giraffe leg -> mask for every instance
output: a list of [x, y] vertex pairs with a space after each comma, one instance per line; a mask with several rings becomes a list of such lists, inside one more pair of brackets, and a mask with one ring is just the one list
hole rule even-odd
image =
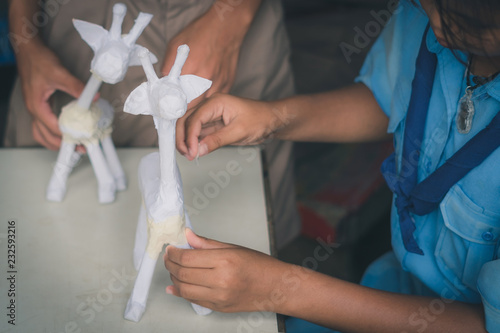
[[100, 203], [109, 203], [114, 201], [115, 197], [116, 186], [112, 175], [110, 171], [100, 146], [97, 144], [89, 144], [85, 146], [95, 173], [97, 179], [98, 185], [98, 195]]
[[189, 216], [185, 210], [184, 214], [185, 214], [186, 227], [192, 229], [193, 229], [192, 224], [190, 220]]
[[138, 274], [136, 278], [132, 293], [127, 303], [124, 315], [125, 319], [136, 322], [139, 322], [145, 310], [148, 296], [158, 255], [156, 255], [153, 259], [146, 251], [143, 256]]
[[73, 168], [76, 166], [81, 159], [82, 153], [75, 151], [74, 150], [70, 159], [70, 167]]
[[147, 213], [144, 204], [141, 204], [141, 206], [136, 232], [135, 243], [133, 252], [133, 256], [134, 266], [136, 270], [139, 270], [144, 254], [146, 250], [148, 233], [147, 232]]
[[66, 189], [67, 179], [73, 168], [76, 163], [72, 160], [75, 148], [75, 144], [70, 143], [62, 141], [57, 160], [53, 170], [53, 172], [47, 188], [46, 195], [47, 200], [51, 201], [60, 202], [65, 197]]
[[193, 308], [196, 313], [196, 314], [204, 316], [209, 314], [212, 313], [212, 310], [208, 308], [204, 307], [194, 303], [191, 303], [192, 308]]
[[121, 191], [127, 189], [127, 184], [126, 177], [118, 157], [116, 151], [114, 144], [110, 135], [107, 135], [101, 142], [103, 150], [111, 172], [115, 180], [117, 190]]

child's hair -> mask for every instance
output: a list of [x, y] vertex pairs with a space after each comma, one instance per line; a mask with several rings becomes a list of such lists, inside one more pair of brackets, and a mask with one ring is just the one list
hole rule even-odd
[[[441, 20], [441, 25], [444, 37], [450, 45], [463, 45], [466, 49], [471, 46], [466, 39], [471, 37], [481, 41], [484, 32], [493, 29], [500, 29], [500, 0], [430, 0], [433, 2]], [[409, 0], [416, 5], [416, 0]]]

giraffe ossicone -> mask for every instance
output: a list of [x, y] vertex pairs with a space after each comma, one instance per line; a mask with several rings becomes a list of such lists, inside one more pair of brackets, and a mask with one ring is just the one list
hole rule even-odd
[[[189, 102], [201, 95], [211, 87], [211, 81], [194, 75], [180, 75], [183, 66], [189, 54], [189, 46], [181, 45], [178, 49], [175, 61], [168, 75], [159, 79], [154, 70], [147, 50], [140, 50], [139, 57], [148, 80], [132, 91], [125, 103], [124, 111], [136, 115], [141, 114], [153, 116], [159, 139], [159, 152], [155, 152], [146, 156], [141, 160], [138, 171], [139, 177], [139, 185], [142, 196], [142, 203], [140, 211], [133, 254], [134, 265], [138, 272], [131, 296], [128, 301], [124, 315], [126, 319], [137, 322], [141, 319], [145, 311], [149, 291], [157, 259], [165, 244], [173, 245], [184, 248], [189, 248], [185, 234], [186, 227], [192, 228], [189, 217], [184, 208], [184, 202], [181, 176], [176, 162], [175, 141], [175, 131], [176, 121], [185, 114]], [[192, 303], [195, 312], [202, 315], [210, 314], [211, 310]]]

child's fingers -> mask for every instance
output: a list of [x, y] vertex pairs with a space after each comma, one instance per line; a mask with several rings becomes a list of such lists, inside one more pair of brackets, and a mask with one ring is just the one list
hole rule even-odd
[[[214, 310], [216, 309], [216, 305], [212, 302], [211, 301], [207, 301], [191, 299], [185, 299], [188, 301], [206, 308]], [[183, 297], [180, 294], [179, 290], [173, 285], [170, 285], [166, 287], [166, 293], [169, 294], [179, 297]]]
[[173, 288], [167, 289], [167, 292], [171, 291], [173, 295], [187, 299], [193, 301], [205, 301], [213, 299], [215, 298], [214, 292], [212, 289], [205, 286], [196, 285], [194, 284], [186, 283], [177, 279], [176, 277], [171, 275], [171, 279], [174, 285]]
[[207, 252], [211, 251], [204, 251], [188, 249], [180, 249], [173, 246], [168, 246], [166, 250], [165, 262], [170, 261], [184, 267], [197, 268], [214, 268], [213, 259], [213, 255]]
[[221, 242], [196, 235], [190, 228], [186, 228], [186, 237], [189, 244], [195, 249], [213, 249], [232, 248], [236, 247], [235, 245]]
[[188, 149], [185, 140], [186, 140], [185, 133], [185, 121], [187, 117], [189, 117], [190, 112], [188, 110], [185, 115], [177, 120], [176, 127], [176, 147], [179, 152], [183, 155], [187, 155], [188, 153]]
[[205, 155], [222, 147], [229, 145], [235, 145], [240, 143], [243, 137], [242, 133], [244, 133], [243, 129], [235, 126], [224, 126], [210, 134], [206, 135], [206, 133], [199, 133], [199, 137], [206, 136], [200, 141], [198, 153], [200, 157]]
[[208, 277], [210, 273], [211, 268], [190, 268], [181, 266], [174, 262], [169, 260], [165, 260], [165, 268], [169, 271], [171, 275], [181, 282], [196, 285], [205, 285]]

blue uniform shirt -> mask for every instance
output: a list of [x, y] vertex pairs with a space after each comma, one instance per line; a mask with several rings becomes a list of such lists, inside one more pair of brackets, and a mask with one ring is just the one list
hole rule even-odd
[[[485, 309], [487, 329], [491, 332], [500, 332], [500, 259], [498, 261], [500, 228], [500, 149], [497, 149], [482, 163], [451, 188], [441, 203], [439, 209], [425, 216], [413, 216], [416, 225], [415, 238], [425, 255], [420, 255], [407, 252], [403, 246], [396, 208], [393, 203], [391, 220], [392, 242], [395, 257], [401, 268], [412, 277], [397, 282], [399, 287], [381, 285], [395, 282], [382, 277], [383, 271], [377, 271], [388, 265], [377, 264], [368, 269], [366, 283], [379, 288], [409, 293], [434, 294], [442, 299], [443, 304], [456, 300], [472, 303], [482, 303]], [[466, 86], [465, 65], [456, 58], [466, 61], [466, 55], [460, 52], [454, 52], [439, 45], [433, 32], [429, 30], [426, 39], [429, 50], [437, 55], [438, 61], [418, 169], [419, 183], [440, 166], [469, 140], [489, 123], [500, 110], [500, 76], [473, 91], [473, 99], [476, 110], [471, 131], [467, 134], [459, 134], [455, 122], [460, 98], [464, 95]], [[393, 133], [397, 164], [400, 169], [416, 167], [410, 163], [401, 161], [404, 122], [410, 99], [412, 82], [415, 72], [415, 64], [420, 44], [428, 19], [423, 10], [403, 0], [399, 7], [370, 51], [357, 80], [370, 88], [379, 104], [390, 119], [387, 132]], [[411, 288], [402, 284], [415, 283], [414, 279], [424, 285], [419, 288]]]

